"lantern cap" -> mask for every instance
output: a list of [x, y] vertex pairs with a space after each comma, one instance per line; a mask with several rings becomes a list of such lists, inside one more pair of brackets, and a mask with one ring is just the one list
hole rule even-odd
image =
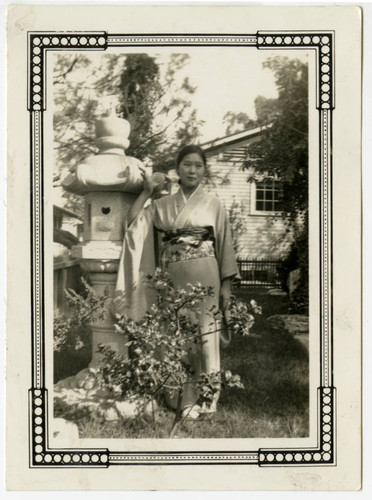
[[95, 128], [96, 138], [96, 145], [100, 151], [100, 153], [104, 153], [108, 149], [120, 149], [124, 151], [129, 147], [130, 142], [128, 138], [130, 133], [130, 123], [126, 120], [118, 117], [114, 106], [112, 106], [108, 116], [102, 118], [97, 120]]

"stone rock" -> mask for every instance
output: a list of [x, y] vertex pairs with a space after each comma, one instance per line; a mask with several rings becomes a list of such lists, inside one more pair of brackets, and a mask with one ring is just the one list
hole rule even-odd
[[110, 393], [103, 394], [101, 390], [97, 391], [91, 390], [86, 390], [82, 388], [63, 388], [63, 389], [54, 389], [54, 399], [55, 407], [60, 411], [70, 415], [76, 413], [77, 415], [81, 412], [84, 412], [101, 417], [108, 421], [120, 420], [120, 416], [115, 406], [115, 401]]
[[[132, 418], [139, 414], [139, 407], [141, 410], [145, 415], [152, 415], [152, 406], [149, 402], [144, 408], [140, 401], [136, 403], [129, 401], [115, 401], [115, 405], [122, 418]], [[154, 403], [154, 411], [158, 411], [158, 406], [155, 400]]]
[[138, 412], [137, 410], [137, 406], [135, 403], [128, 401], [115, 401], [115, 406], [122, 418], [132, 418], [136, 416]]
[[78, 427], [73, 423], [62, 418], [54, 418], [52, 423], [53, 433], [53, 438], [60, 439], [67, 443], [71, 446], [76, 446], [79, 440], [79, 436]]
[[[54, 387], [54, 397], [55, 407], [59, 410], [69, 414], [83, 411], [100, 416], [107, 421], [115, 421], [124, 418], [133, 418], [137, 416], [140, 408], [143, 414], [152, 415], [152, 406], [150, 402], [143, 408], [141, 401], [135, 402], [119, 399], [120, 395], [101, 386], [98, 382], [92, 369], [84, 369], [76, 375], [58, 382]], [[157, 406], [154, 401], [154, 407], [157, 411]]]
[[298, 334], [300, 335], [296, 335], [293, 337], [297, 340], [309, 351], [309, 335], [303, 334]]
[[292, 335], [307, 334], [309, 333], [309, 320], [308, 316], [304, 315], [294, 314], [289, 314], [287, 315], [278, 315], [270, 316], [267, 320], [268, 325], [272, 331], [278, 331], [288, 333]]
[[79, 388], [86, 389], [91, 389], [95, 386], [97, 386], [97, 381], [94, 373], [91, 369], [87, 368], [77, 373], [76, 375], [68, 377], [65, 379], [61, 380], [55, 384], [54, 389], [55, 391], [59, 391], [65, 389], [75, 389]]
[[107, 421], [116, 421], [120, 419], [120, 416], [117, 411], [115, 407], [116, 406], [112, 406], [99, 412], [106, 422]]
[[289, 276], [287, 282], [289, 293], [291, 295], [292, 295], [296, 288], [298, 284], [301, 274], [301, 273], [300, 269], [295, 269], [289, 273]]
[[107, 389], [101, 387], [93, 370], [88, 368], [81, 371], [76, 375], [60, 381], [54, 386], [54, 401], [57, 408], [68, 413], [85, 410], [91, 413], [95, 413], [102, 416], [106, 419], [106, 412], [107, 414], [107, 420], [112, 420], [115, 412], [115, 419], [119, 418], [116, 411], [107, 413], [108, 408], [113, 407], [114, 403], [113, 394]]

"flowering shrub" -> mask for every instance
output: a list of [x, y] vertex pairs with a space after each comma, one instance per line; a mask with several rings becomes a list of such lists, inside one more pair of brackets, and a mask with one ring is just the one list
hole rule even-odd
[[233, 375], [229, 369], [224, 371], [207, 373], [202, 373], [199, 380], [197, 384], [201, 394], [200, 399], [201, 404], [211, 405], [213, 403], [215, 395], [219, 392], [221, 388], [234, 388], [244, 389], [244, 385], [242, 383], [239, 375]]
[[244, 336], [249, 335], [250, 330], [254, 323], [254, 314], [261, 314], [261, 307], [257, 305], [255, 301], [251, 300], [249, 304], [243, 302], [233, 295], [230, 299], [228, 307], [228, 314], [230, 318], [227, 325], [231, 330], [231, 331]]
[[[171, 436], [177, 424], [182, 420], [182, 410], [181, 406], [184, 384], [194, 374], [189, 361], [190, 349], [195, 342], [202, 341], [202, 336], [211, 334], [200, 334], [196, 311], [201, 301], [214, 293], [212, 287], [204, 287], [199, 283], [187, 285], [187, 289], [176, 289], [167, 274], [158, 269], [147, 277], [147, 285], [157, 292], [157, 301], [140, 321], [135, 321], [125, 315], [117, 316], [116, 330], [127, 338], [128, 355], [120, 355], [108, 346], [100, 345], [99, 350], [103, 357], [99, 375], [102, 383], [114, 393], [135, 402], [140, 406], [147, 407], [163, 389], [172, 397], [176, 395], [178, 402], [175, 418], [172, 426]], [[200, 392], [199, 404], [210, 405], [216, 393], [223, 387], [243, 387], [239, 376], [226, 372], [202, 373], [196, 383]], [[227, 327], [232, 328], [235, 334], [247, 335], [254, 320], [253, 313], [260, 313], [259, 308], [255, 303], [245, 304], [232, 296], [228, 307], [230, 315]], [[217, 318], [219, 311], [210, 310], [211, 318]], [[156, 423], [153, 415], [155, 428]]]
[[82, 329], [98, 319], [103, 319], [105, 314], [104, 305], [109, 296], [108, 290], [105, 290], [103, 296], [97, 297], [92, 287], [82, 277], [82, 283], [84, 287], [84, 295], [79, 294], [73, 290], [69, 289], [64, 291], [68, 300], [71, 316], [67, 317], [65, 316], [54, 318], [54, 351], [59, 352], [65, 348], [71, 348], [78, 351], [84, 344], [81, 334]]

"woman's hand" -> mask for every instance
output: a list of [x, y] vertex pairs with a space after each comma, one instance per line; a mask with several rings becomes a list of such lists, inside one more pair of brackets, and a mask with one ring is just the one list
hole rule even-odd
[[224, 313], [229, 303], [231, 296], [231, 279], [229, 278], [225, 278], [221, 283], [220, 296], [221, 306]]
[[150, 169], [147, 168], [142, 171], [143, 183], [143, 190], [137, 198], [129, 210], [127, 216], [127, 227], [129, 227], [132, 222], [138, 215], [143, 208], [145, 204], [148, 200], [153, 194], [155, 192], [163, 188], [166, 180], [166, 176], [163, 173], [159, 172], [152, 173]]
[[144, 191], [149, 197], [155, 192], [163, 189], [167, 179], [164, 173], [156, 172], [152, 173], [149, 169], [145, 169], [143, 173]]

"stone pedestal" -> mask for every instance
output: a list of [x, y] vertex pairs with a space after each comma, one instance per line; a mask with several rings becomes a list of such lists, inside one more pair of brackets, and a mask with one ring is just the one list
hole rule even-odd
[[[129, 144], [128, 138], [130, 127], [127, 121], [119, 118], [112, 112], [109, 116], [98, 121], [96, 125], [96, 145], [99, 150], [97, 154], [86, 159], [62, 182], [65, 190], [85, 196], [84, 234], [84, 243], [75, 246], [72, 251], [73, 256], [79, 259], [82, 269], [88, 273], [90, 281], [97, 295], [102, 296], [107, 288], [111, 299], [114, 294], [125, 229], [125, 219], [129, 209], [142, 189], [144, 165], [137, 159], [125, 156], [125, 150]], [[107, 300], [105, 319], [91, 323], [93, 352], [91, 367], [95, 367], [99, 362], [97, 351], [97, 344], [109, 345], [122, 354], [126, 353], [125, 340], [115, 329], [113, 316], [110, 309], [111, 303]]]
[[104, 344], [123, 354], [127, 354], [127, 349], [125, 344], [126, 338], [115, 331], [113, 324], [113, 319], [111, 313], [111, 304], [110, 300], [114, 297], [117, 276], [118, 260], [103, 260], [87, 259], [81, 261], [81, 266], [85, 271], [89, 272], [90, 281], [95, 291], [98, 296], [103, 296], [106, 290], [108, 290], [110, 299], [105, 303], [105, 315], [104, 319], [99, 319], [91, 324], [93, 352], [90, 367], [94, 368], [98, 366], [100, 362], [101, 356], [97, 351], [98, 344]]

